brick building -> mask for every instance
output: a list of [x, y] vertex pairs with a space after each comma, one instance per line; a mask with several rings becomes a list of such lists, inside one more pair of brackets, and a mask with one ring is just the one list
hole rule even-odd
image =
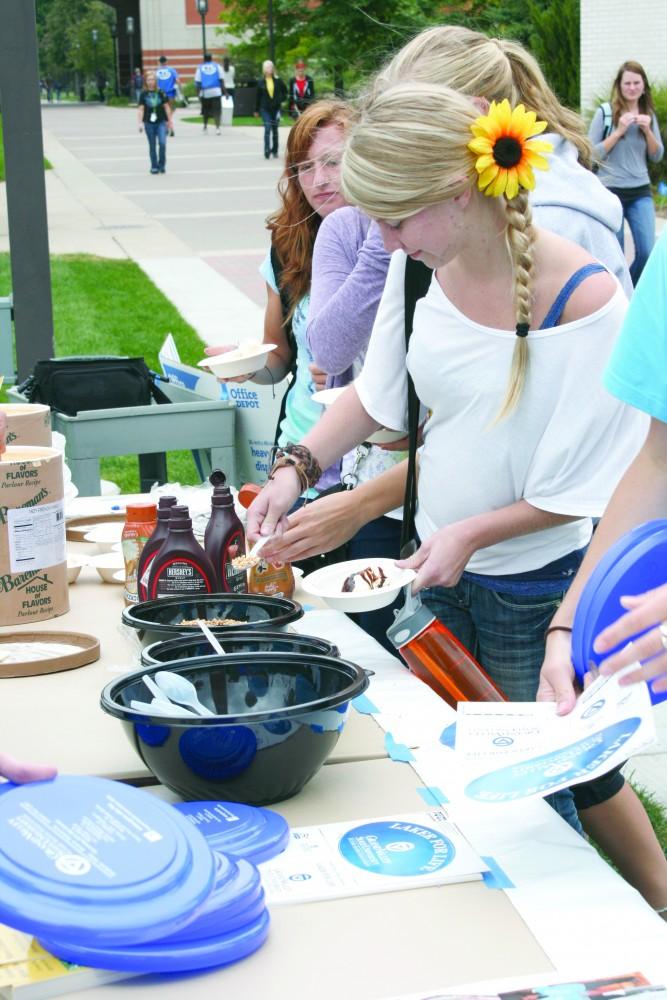
[[607, 99], [617, 70], [624, 61], [631, 59], [643, 64], [651, 84], [667, 84], [667, 0], [635, 0], [630, 6], [626, 0], [580, 0], [581, 50], [581, 106], [584, 113], [592, 111], [600, 98]]
[[[157, 66], [160, 55], [167, 55], [170, 64], [176, 68], [183, 82], [192, 79], [197, 65], [201, 62], [203, 44], [202, 19], [197, 8], [196, 0], [108, 0], [117, 10], [122, 64], [126, 62], [129, 69], [128, 44], [125, 27], [127, 16], [133, 16], [135, 24], [133, 55], [135, 64], [141, 64], [145, 70]], [[206, 48], [219, 61], [227, 52], [227, 44], [234, 40], [229, 36], [225, 35], [220, 17], [223, 7], [222, 0], [208, 0], [209, 9], [205, 19]]]

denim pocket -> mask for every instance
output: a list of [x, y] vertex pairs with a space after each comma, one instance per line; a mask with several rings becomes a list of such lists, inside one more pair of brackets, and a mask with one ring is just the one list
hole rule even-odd
[[532, 611], [536, 613], [541, 612], [552, 615], [557, 609], [565, 596], [566, 590], [560, 590], [550, 594], [533, 595], [521, 594], [513, 594], [494, 590], [489, 592], [500, 606], [510, 612], [521, 613]]

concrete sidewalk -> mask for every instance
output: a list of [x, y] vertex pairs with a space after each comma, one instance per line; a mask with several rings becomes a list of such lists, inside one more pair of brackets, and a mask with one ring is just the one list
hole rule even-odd
[[[134, 260], [173, 303], [207, 345], [262, 337], [264, 284], [257, 270], [269, 243], [263, 220], [275, 206], [275, 186], [281, 171], [281, 160], [263, 161], [260, 128], [225, 128], [222, 135], [202, 134], [200, 126], [181, 121], [195, 111], [178, 112], [175, 125], [176, 137], [168, 142], [167, 175], [149, 176], [145, 137], [137, 135], [135, 109], [79, 105], [46, 105], [43, 109], [45, 155], [54, 168], [46, 173], [50, 249], [53, 254], [81, 253]], [[627, 774], [654, 794], [667, 808], [667, 701], [654, 710], [659, 739], [649, 752], [634, 757], [626, 768]], [[0, 252], [9, 250], [4, 185], [0, 185]], [[657, 219], [659, 233], [667, 220]], [[281, 130], [282, 145], [287, 131]]]

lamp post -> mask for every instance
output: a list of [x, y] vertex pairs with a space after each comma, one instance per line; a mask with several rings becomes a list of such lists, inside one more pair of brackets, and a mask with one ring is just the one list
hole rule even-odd
[[114, 55], [114, 89], [116, 98], [120, 96], [119, 73], [118, 39], [118, 30], [116, 22], [112, 21], [110, 25], [110, 32], [112, 39]]
[[91, 32], [93, 44], [94, 54], [95, 76], [95, 81], [98, 88], [98, 95], [102, 101], [103, 97], [99, 81], [100, 81], [100, 74], [98, 60], [98, 29], [93, 28]]
[[269, 50], [269, 58], [275, 65], [275, 35], [274, 28], [273, 5], [273, 0], [268, 0], [268, 9], [267, 13]]
[[197, 0], [197, 8], [201, 17], [202, 25], [202, 57], [204, 58], [206, 54], [206, 30], [205, 23], [206, 15], [209, 9], [208, 0]]
[[134, 26], [134, 18], [131, 16], [126, 16], [126, 33], [128, 38], [129, 48], [129, 57], [130, 67], [129, 71], [130, 75], [130, 93], [131, 91], [131, 84], [132, 74], [134, 70], [134, 55], [133, 48]]

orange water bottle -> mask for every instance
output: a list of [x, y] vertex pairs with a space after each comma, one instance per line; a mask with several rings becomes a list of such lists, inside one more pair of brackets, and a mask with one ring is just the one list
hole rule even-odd
[[462, 644], [422, 603], [418, 595], [412, 595], [409, 584], [405, 589], [406, 593], [405, 604], [388, 630], [387, 635], [413, 673], [429, 686], [454, 709], [459, 701], [508, 701], [506, 697]]

